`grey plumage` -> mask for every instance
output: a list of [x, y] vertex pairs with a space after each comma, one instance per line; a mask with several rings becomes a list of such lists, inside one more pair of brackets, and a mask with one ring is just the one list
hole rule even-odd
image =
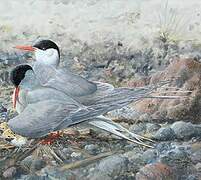
[[[154, 85], [134, 89], [128, 88], [114, 88], [111, 84], [96, 82], [90, 82], [81, 77], [59, 69], [59, 70], [52, 66], [44, 65], [39, 63], [35, 63], [32, 65], [33, 71], [26, 72], [26, 76], [20, 84], [20, 88], [26, 92], [24, 95], [25, 97], [23, 109], [19, 115], [9, 121], [8, 124], [11, 129], [18, 134], [32, 138], [37, 138], [42, 137], [53, 131], [61, 130], [73, 125], [86, 121], [104, 130], [110, 131], [119, 136], [128, 140], [131, 138], [121, 133], [125, 132], [137, 139], [132, 141], [134, 142], [138, 141], [141, 145], [140, 139], [144, 139], [137, 135], [129, 133], [121, 126], [108, 121], [108, 119], [102, 118], [100, 120], [100, 116], [112, 110], [120, 108], [134, 101], [137, 101], [143, 98], [149, 98], [152, 91], [166, 83], [161, 83]], [[96, 119], [96, 122], [91, 120]], [[108, 129], [105, 125], [108, 124]]]

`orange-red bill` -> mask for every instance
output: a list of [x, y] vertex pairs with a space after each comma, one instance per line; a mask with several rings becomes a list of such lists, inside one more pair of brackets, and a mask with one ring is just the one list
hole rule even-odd
[[36, 48], [35, 48], [31, 46], [22, 46], [18, 45], [20, 46], [15, 46], [16, 50], [17, 49], [28, 51], [35, 51]]
[[14, 89], [13, 96], [13, 106], [14, 110], [16, 107], [16, 103], [18, 100], [19, 93], [20, 89], [21, 88], [17, 87]]

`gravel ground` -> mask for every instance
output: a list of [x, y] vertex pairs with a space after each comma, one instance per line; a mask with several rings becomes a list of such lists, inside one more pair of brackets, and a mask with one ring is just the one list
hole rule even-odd
[[[140, 122], [133, 124], [121, 121], [122, 125], [128, 128], [133, 132], [144, 135], [155, 140], [154, 148], [144, 148], [137, 145], [117, 138], [105, 132], [96, 131], [95, 129], [80, 127], [71, 128], [66, 131], [62, 137], [61, 137], [51, 145], [39, 145], [34, 141], [20, 148], [8, 147], [4, 149], [2, 147], [0, 153], [2, 178], [10, 178], [22, 180], [33, 179], [96, 179], [139, 179], [148, 179], [160, 177], [163, 179], [199, 179], [201, 172], [201, 126], [197, 124], [193, 124], [180, 121], [170, 124], [164, 122], [164, 124], [159, 124], [152, 122]], [[12, 111], [8, 110], [3, 106], [10, 107], [10, 103], [1, 106], [1, 120], [5, 121], [15, 115]], [[1, 89], [10, 94], [10, 85], [7, 88]], [[10, 99], [6, 96], [2, 102], [10, 102]]]

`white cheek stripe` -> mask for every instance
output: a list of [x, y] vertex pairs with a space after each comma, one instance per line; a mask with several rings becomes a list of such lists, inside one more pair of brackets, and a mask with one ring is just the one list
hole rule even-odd
[[35, 55], [36, 61], [37, 61], [41, 63], [43, 63], [49, 65], [58, 66], [59, 64], [59, 55], [57, 50], [55, 49], [47, 49], [46, 51], [38, 49], [35, 51]]

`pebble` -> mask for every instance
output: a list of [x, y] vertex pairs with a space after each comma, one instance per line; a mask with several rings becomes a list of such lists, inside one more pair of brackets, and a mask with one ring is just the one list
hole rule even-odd
[[81, 159], [82, 157], [82, 153], [80, 152], [73, 152], [71, 155], [72, 158]]
[[191, 173], [192, 166], [192, 162], [190, 156], [185, 150], [181, 150], [177, 148], [166, 152], [166, 154], [160, 156], [160, 162], [168, 165], [173, 168], [177, 171], [177, 175], [182, 175]]
[[171, 126], [171, 127], [175, 133], [177, 138], [180, 139], [189, 139], [193, 137], [196, 133], [196, 129], [191, 123], [187, 123], [182, 121], [180, 121], [173, 123]]
[[193, 174], [189, 175], [186, 179], [186, 176], [181, 177], [182, 179], [187, 180], [200, 180], [200, 179], [199, 175], [196, 175]]
[[136, 180], [152, 180], [156, 179], [160, 180], [173, 179], [171, 180], [175, 179], [173, 169], [169, 166], [162, 163], [155, 163], [153, 164], [149, 164], [140, 169], [140, 170], [136, 175]]
[[98, 146], [93, 144], [89, 144], [91, 145], [85, 145], [84, 149], [87, 151], [88, 151], [88, 153], [92, 155], [96, 155], [98, 152]]
[[151, 133], [156, 131], [162, 127], [158, 124], [148, 123], [147, 122], [146, 127], [147, 133]]
[[0, 113], [7, 112], [7, 110], [1, 103], [0, 108]]
[[129, 130], [134, 133], [142, 135], [143, 134], [146, 132], [146, 124], [144, 123], [138, 123], [140, 124], [135, 124], [130, 127]]
[[26, 157], [23, 161], [22, 160], [20, 164], [23, 166], [24, 166], [33, 170], [39, 170], [43, 168], [44, 166], [45, 168], [46, 163], [45, 161], [41, 159], [37, 159], [31, 156]]
[[176, 138], [176, 136], [173, 130], [169, 127], [162, 127], [164, 128], [160, 128], [156, 133], [155, 132], [154, 139], [162, 141], [172, 140]]
[[[64, 180], [68, 179], [70, 180], [74, 180], [76, 179], [76, 175], [70, 171], [66, 170], [67, 171], [61, 171], [57, 168], [53, 167], [46, 167], [41, 170], [41, 175], [40, 177], [46, 180], [47, 178], [47, 180], [51, 179], [54, 180], [52, 179], [57, 180]], [[34, 178], [33, 180], [35, 180]]]
[[89, 179], [103, 179], [108, 180], [106, 179], [111, 179], [110, 177], [118, 176], [119, 175], [127, 169], [128, 161], [129, 160], [125, 157], [121, 155], [113, 155], [111, 156], [106, 158], [100, 161], [100, 163], [95, 167], [94, 171], [90, 172], [89, 177]]
[[201, 161], [195, 165], [196, 170], [200, 172], [201, 172]]
[[3, 177], [6, 178], [10, 178], [14, 177], [17, 172], [17, 171], [16, 167], [11, 167], [7, 169], [3, 172]]
[[62, 151], [64, 155], [68, 158], [70, 158], [72, 153], [73, 153], [73, 149], [69, 147], [68, 148], [64, 148]]
[[20, 162], [21, 167], [22, 166], [26, 166], [24, 167], [30, 168], [33, 160], [33, 157], [31, 156], [27, 156], [25, 159]]
[[201, 149], [197, 151], [192, 154], [191, 157], [192, 162], [195, 163], [201, 162]]
[[46, 162], [44, 160], [40, 159], [35, 159], [37, 160], [33, 160], [31, 165], [31, 169], [32, 168], [35, 170], [39, 170], [43, 168], [44, 166], [45, 168]]
[[124, 156], [127, 157], [129, 162], [128, 165], [127, 171], [129, 171], [135, 173], [143, 166], [146, 164], [141, 151], [138, 151], [135, 150], [131, 151], [124, 153]]
[[16, 180], [46, 180], [46, 177], [42, 176], [32, 175], [22, 175], [21, 177]]
[[160, 151], [160, 154], [162, 154], [169, 150], [171, 150], [173, 148], [170, 142], [160, 142], [160, 143], [156, 145], [156, 149], [157, 149], [159, 153]]
[[143, 156], [144, 161], [149, 164], [150, 163], [152, 163], [156, 161], [158, 156], [158, 154], [157, 150], [153, 149], [149, 149], [145, 151], [142, 156]]

